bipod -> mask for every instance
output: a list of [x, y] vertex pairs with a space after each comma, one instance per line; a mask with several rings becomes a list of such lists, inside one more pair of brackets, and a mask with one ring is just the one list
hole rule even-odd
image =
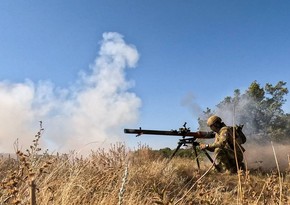
[[[171, 160], [176, 154], [181, 147], [182, 146], [187, 146], [188, 144], [192, 145], [192, 148], [194, 152], [197, 165], [199, 170], [200, 170], [200, 165], [198, 157], [197, 148], [198, 145], [199, 147], [199, 142], [194, 141], [197, 139], [195, 137], [187, 138], [183, 137], [182, 139], [179, 139], [178, 145], [176, 149], [175, 150], [172, 155], [171, 155], [169, 160]], [[203, 151], [206, 156], [210, 161], [210, 162], [214, 164], [214, 165], [218, 172], [219, 170], [220, 172], [220, 168], [216, 165], [211, 157], [207, 151], [203, 149], [202, 151]]]
[[192, 145], [193, 150], [195, 155], [196, 162], [198, 167], [198, 169], [200, 169], [200, 165], [198, 157], [197, 149], [196, 147], [200, 144], [194, 140], [196, 140], [196, 138], [195, 137], [187, 138], [183, 137], [182, 139], [179, 139], [178, 145], [177, 147], [171, 156], [170, 159], [171, 160], [176, 154], [181, 147], [182, 146], [187, 146], [188, 144]]

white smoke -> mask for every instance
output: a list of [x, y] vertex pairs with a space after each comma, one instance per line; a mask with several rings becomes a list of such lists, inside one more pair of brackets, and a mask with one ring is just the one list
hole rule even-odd
[[242, 98], [237, 105], [222, 106], [217, 108], [214, 113], [222, 118], [223, 122], [228, 125], [231, 126], [235, 124], [245, 123], [243, 130], [247, 137], [247, 142], [243, 146], [246, 150], [245, 157], [248, 168], [252, 169], [256, 169], [256, 168], [268, 170], [271, 169], [275, 169], [277, 165], [275, 159], [274, 155], [273, 148], [275, 148], [275, 153], [277, 158], [278, 164], [281, 170], [289, 169], [290, 145], [286, 145], [275, 143], [275, 144], [272, 148], [270, 141], [261, 140], [266, 136], [260, 135], [252, 135], [249, 133], [253, 133], [255, 129], [254, 119], [251, 119], [252, 116], [247, 116], [247, 123], [243, 122], [242, 116], [246, 113], [251, 113], [246, 111], [251, 107], [255, 105], [255, 102], [250, 98]]
[[[99, 53], [94, 63], [90, 68], [90, 73], [81, 72], [80, 77], [73, 88], [68, 88], [62, 89], [55, 87], [53, 83], [42, 81], [36, 84], [29, 80], [27, 80], [23, 83], [0, 82], [0, 117], [2, 125], [0, 131], [0, 152], [14, 152], [13, 144], [18, 137], [19, 145], [24, 148], [30, 145], [35, 135], [39, 129], [39, 125], [38, 121], [42, 121], [45, 130], [42, 139], [43, 147], [53, 151], [86, 150], [98, 147], [104, 147], [109, 144], [119, 141], [123, 126], [138, 120], [139, 109], [141, 105], [141, 100], [133, 93], [129, 91], [134, 82], [126, 81], [125, 70], [136, 66], [139, 56], [135, 47], [126, 43], [121, 35], [117, 33], [104, 33]], [[86, 145], [91, 143], [91, 147]]]
[[[278, 166], [280, 170], [285, 170], [290, 169], [290, 145], [286, 145], [274, 143], [273, 145], [269, 142], [270, 143], [259, 144], [255, 142], [250, 142], [245, 144], [244, 146], [246, 150], [245, 155], [245, 160], [247, 164], [248, 168], [252, 169], [273, 170], [277, 170], [277, 166]], [[277, 163], [275, 158], [275, 157], [277, 158]]]
[[187, 108], [193, 116], [193, 117], [197, 118], [198, 117], [202, 114], [202, 109], [200, 105], [196, 102], [196, 97], [192, 94], [194, 93], [187, 93], [184, 97], [181, 102], [181, 105]]
[[[242, 146], [246, 149], [245, 156], [245, 161], [249, 169], [256, 169], [273, 170], [277, 169], [277, 165], [274, 154], [276, 155], [277, 160], [278, 164], [280, 170], [285, 170], [290, 168], [290, 145], [285, 145], [276, 143], [272, 146], [270, 141], [265, 141], [263, 134], [257, 135], [258, 134], [253, 135], [256, 129], [254, 121], [254, 115], [247, 115], [246, 120], [244, 117], [245, 113], [251, 114], [250, 110], [255, 106], [255, 101], [248, 97], [244, 97], [239, 99], [238, 103], [234, 105], [233, 103], [224, 104], [217, 106], [215, 110], [212, 110], [214, 114], [222, 118], [226, 125], [231, 126], [235, 124], [244, 124], [243, 130], [247, 137], [247, 142]], [[196, 101], [193, 94], [189, 93], [189, 94], [185, 96], [181, 103], [184, 106], [189, 109], [193, 116], [199, 116], [197, 117], [205, 122], [208, 118], [207, 114], [203, 113], [201, 108]], [[207, 131], [208, 127], [201, 127], [202, 131]], [[211, 143], [215, 140], [207, 140], [207, 143]], [[273, 150], [273, 146], [275, 149], [275, 154]]]

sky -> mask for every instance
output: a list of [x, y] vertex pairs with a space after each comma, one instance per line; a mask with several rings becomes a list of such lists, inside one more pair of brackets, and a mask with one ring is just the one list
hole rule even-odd
[[[177, 137], [146, 136], [137, 137], [123, 133], [123, 128], [136, 128], [165, 130], [178, 129], [185, 121], [193, 132], [198, 129], [197, 121], [198, 115], [208, 107], [212, 109], [227, 96], [231, 96], [235, 89], [246, 90], [252, 82], [256, 81], [263, 87], [267, 82], [274, 85], [279, 81], [285, 81], [288, 88], [290, 77], [290, 1], [229, 1], [187, 0], [181, 1], [169, 0], [123, 1], [109, 0], [89, 0], [85, 1], [65, 0], [36, 1], [4, 0], [0, 2], [0, 123], [0, 150], [7, 153], [15, 150], [17, 138], [19, 148], [23, 149], [30, 145], [39, 129], [41, 120], [44, 131], [41, 139], [43, 146], [53, 152], [75, 150], [81, 153], [86, 150], [107, 147], [116, 142], [124, 142], [128, 147], [136, 148], [141, 145], [147, 145], [153, 148], [177, 147]], [[290, 113], [289, 95], [283, 109]]]

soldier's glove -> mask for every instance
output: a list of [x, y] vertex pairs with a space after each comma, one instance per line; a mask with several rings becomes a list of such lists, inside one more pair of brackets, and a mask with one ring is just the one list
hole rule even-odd
[[207, 144], [200, 144], [200, 149], [202, 149], [203, 150], [208, 148], [210, 146]]

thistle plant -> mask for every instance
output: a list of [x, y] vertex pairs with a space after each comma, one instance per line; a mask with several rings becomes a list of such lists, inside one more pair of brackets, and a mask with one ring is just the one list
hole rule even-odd
[[36, 205], [36, 187], [37, 189], [36, 182], [37, 178], [46, 173], [47, 168], [52, 164], [52, 161], [48, 159], [46, 160], [42, 160], [44, 156], [38, 153], [42, 150], [39, 146], [39, 141], [41, 137], [44, 130], [42, 127], [42, 122], [40, 122], [40, 129], [35, 136], [35, 138], [32, 145], [27, 149], [25, 153], [18, 149], [18, 146], [16, 146], [17, 164], [18, 165], [16, 170], [8, 173], [6, 178], [2, 180], [1, 185], [2, 188], [6, 197], [2, 203], [15, 204], [19, 204], [26, 203], [27, 199], [23, 199], [21, 195], [26, 192], [29, 187], [29, 200], [31, 205]]

